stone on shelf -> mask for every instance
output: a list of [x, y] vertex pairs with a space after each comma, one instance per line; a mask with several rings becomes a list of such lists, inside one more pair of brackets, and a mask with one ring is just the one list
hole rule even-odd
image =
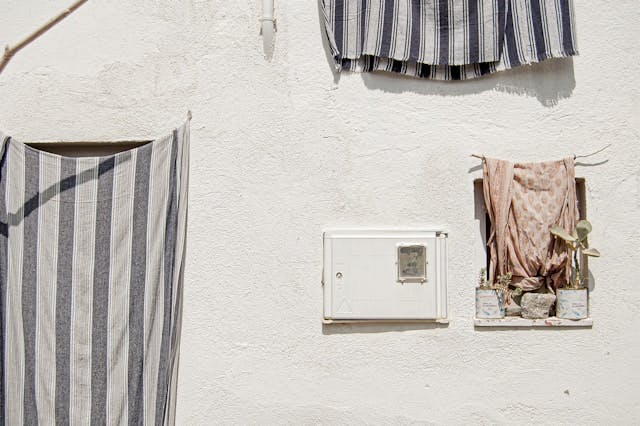
[[523, 318], [532, 319], [549, 318], [549, 310], [555, 301], [556, 297], [555, 295], [546, 293], [526, 293], [522, 296], [521, 303], [521, 314]]

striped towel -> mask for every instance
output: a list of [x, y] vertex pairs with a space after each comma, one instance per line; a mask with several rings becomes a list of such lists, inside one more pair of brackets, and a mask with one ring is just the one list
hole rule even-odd
[[377, 71], [389, 71], [418, 77], [443, 80], [465, 80], [554, 57], [565, 57], [577, 54], [572, 0], [320, 0], [329, 44], [337, 69], [360, 72]]
[[182, 279], [184, 263], [188, 173], [189, 127], [186, 123], [171, 134], [137, 148], [105, 157], [65, 157], [37, 150], [9, 137], [1, 135], [2, 151], [0, 166], [0, 317], [2, 330], [0, 341], [0, 425], [173, 424], [182, 305]]

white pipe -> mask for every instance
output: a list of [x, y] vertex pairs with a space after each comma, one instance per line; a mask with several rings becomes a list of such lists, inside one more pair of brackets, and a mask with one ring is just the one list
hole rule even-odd
[[263, 45], [265, 56], [269, 60], [273, 54], [276, 26], [276, 20], [274, 16], [274, 0], [262, 0], [261, 34], [263, 37]]

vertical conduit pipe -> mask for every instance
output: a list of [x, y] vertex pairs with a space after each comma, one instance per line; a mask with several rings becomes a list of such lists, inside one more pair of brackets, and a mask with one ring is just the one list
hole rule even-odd
[[274, 0], [262, 0], [262, 18], [260, 19], [261, 23], [261, 34], [263, 38], [263, 45], [265, 57], [268, 60], [272, 59], [275, 40], [275, 32], [277, 31], [276, 20], [274, 16]]

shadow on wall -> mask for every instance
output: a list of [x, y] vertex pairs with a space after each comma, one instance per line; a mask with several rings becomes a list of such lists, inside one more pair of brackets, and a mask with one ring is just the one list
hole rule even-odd
[[[560, 100], [571, 97], [576, 84], [574, 74], [573, 57], [552, 59], [530, 65], [526, 65], [510, 70], [495, 73], [475, 79], [463, 81], [449, 81], [425, 80], [400, 74], [383, 72], [367, 73], [362, 73], [362, 78], [366, 87], [373, 90], [379, 90], [390, 93], [401, 93], [410, 92], [425, 95], [450, 96], [461, 96], [480, 93], [487, 91], [496, 91], [534, 97], [545, 107], [551, 107], [557, 105]], [[325, 30], [323, 12], [318, 1], [318, 12], [319, 32], [329, 67], [334, 75], [334, 84], [338, 83], [340, 79], [340, 73], [335, 70], [334, 63]]]
[[544, 106], [549, 107], [557, 105], [560, 100], [570, 97], [575, 87], [575, 81], [572, 58], [561, 58], [548, 60], [530, 65], [526, 65], [513, 69], [499, 72], [475, 79], [463, 81], [438, 81], [434, 80], [426, 81], [413, 77], [382, 72], [378, 73], [363, 73], [362, 77], [367, 88], [392, 93], [398, 93], [411, 92], [426, 95], [451, 96], [461, 96], [479, 93], [492, 90], [525, 96], [534, 97]]
[[[15, 212], [7, 212], [7, 222], [0, 221], [0, 235], [8, 239], [10, 226], [17, 226], [27, 217], [40, 207], [65, 191], [72, 189], [89, 181], [97, 179], [104, 174], [115, 167], [114, 156], [102, 161], [95, 167], [67, 177], [43, 190], [38, 192], [33, 195]], [[0, 175], [6, 168], [6, 149], [0, 160]], [[128, 157], [122, 161], [130, 161]]]
[[386, 323], [382, 322], [362, 323], [355, 322], [353, 323], [344, 323], [322, 324], [322, 331], [323, 335], [343, 334], [350, 334], [359, 333], [363, 334], [370, 333], [401, 332], [405, 331], [426, 330], [442, 328], [446, 328], [450, 325], [447, 323], [425, 322], [408, 323], [398, 322], [390, 322]]

